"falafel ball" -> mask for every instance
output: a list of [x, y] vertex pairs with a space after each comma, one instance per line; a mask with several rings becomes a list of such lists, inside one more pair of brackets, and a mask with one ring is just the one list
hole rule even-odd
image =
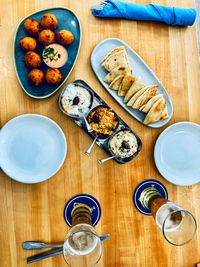
[[47, 45], [51, 44], [55, 42], [55, 36], [54, 32], [48, 29], [44, 29], [46, 30], [43, 30], [39, 33], [38, 38], [39, 42], [43, 44], [43, 45]]
[[72, 33], [73, 32], [71, 32], [67, 30], [63, 29], [64, 30], [60, 30], [56, 35], [56, 38], [59, 43], [63, 45], [68, 45], [72, 43], [74, 39], [74, 37]]
[[47, 69], [47, 70], [45, 74], [45, 78], [47, 82], [47, 83], [51, 84], [55, 84], [59, 83], [62, 79], [63, 78], [61, 73], [60, 70], [59, 70], [55, 68], [51, 68]]
[[41, 56], [35, 52], [34, 51], [30, 51], [26, 53], [24, 59], [25, 63], [28, 68], [37, 68], [41, 65], [42, 61]]
[[22, 49], [25, 51], [32, 51], [36, 49], [37, 43], [35, 39], [31, 37], [22, 37], [20, 40], [20, 44]]
[[42, 71], [39, 69], [32, 69], [28, 74], [28, 79], [34, 86], [38, 86], [42, 84], [44, 81], [44, 75], [43, 71]]
[[41, 25], [43, 29], [48, 29], [55, 30], [58, 26], [58, 21], [55, 15], [51, 13], [47, 13], [43, 15], [41, 19]]
[[40, 24], [37, 20], [30, 18], [29, 18], [25, 20], [24, 25], [25, 30], [27, 34], [33, 36], [37, 36], [38, 33], [41, 27], [40, 28]]

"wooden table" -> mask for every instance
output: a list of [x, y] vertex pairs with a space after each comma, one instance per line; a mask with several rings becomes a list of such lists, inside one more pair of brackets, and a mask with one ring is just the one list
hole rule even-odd
[[[169, 198], [183, 206], [194, 214], [198, 222], [200, 222], [200, 184], [186, 187], [178, 187], [167, 182], [157, 171], [153, 159], [153, 150], [156, 139], [165, 127], [179, 121], [192, 121], [200, 124], [200, 70], [199, 65], [196, 32], [196, 26], [186, 28], [170, 27], [156, 23], [115, 20], [101, 20], [93, 17], [90, 12], [91, 6], [99, 1], [93, 0], [69, 1], [59, 0], [37, 1], [19, 0], [8, 0], [5, 5], [1, 4], [0, 17], [0, 58], [1, 62], [0, 81], [0, 89], [1, 127], [9, 120], [18, 115], [26, 113], [35, 113], [45, 115], [56, 121], [64, 131], [68, 142], [68, 152], [66, 160], [58, 173], [48, 181], [33, 185], [22, 184], [14, 181], [1, 172], [0, 191], [0, 267], [19, 267], [26, 266], [25, 258], [31, 254], [22, 250], [21, 243], [26, 240], [42, 240], [48, 242], [64, 241], [68, 228], [63, 218], [63, 209], [66, 201], [72, 196], [79, 193], [88, 193], [97, 198], [101, 204], [102, 210], [102, 217], [96, 228], [99, 234], [110, 233], [112, 238], [105, 242], [103, 256], [98, 266], [117, 267], [148, 267], [191, 267], [200, 261], [200, 246], [199, 231], [191, 243], [182, 247], [174, 247], [167, 243], [152, 218], [143, 216], [134, 208], [132, 201], [132, 193], [137, 184], [143, 180], [152, 177], [162, 181], [169, 191]], [[62, 6], [72, 9], [80, 19], [83, 33], [81, 50], [75, 67], [69, 78], [68, 83], [80, 77], [88, 82], [103, 99], [136, 131], [143, 141], [143, 149], [135, 160], [125, 165], [119, 165], [111, 161], [102, 166], [97, 164], [97, 159], [105, 157], [106, 153], [96, 146], [90, 158], [85, 156], [84, 152], [91, 142], [90, 138], [69, 119], [57, 109], [57, 98], [60, 92], [45, 100], [35, 100], [26, 95], [22, 90], [16, 77], [13, 65], [12, 52], [13, 39], [16, 26], [24, 16], [41, 9]], [[135, 120], [120, 107], [102, 87], [96, 78], [90, 66], [90, 54], [98, 42], [109, 37], [118, 37], [128, 43], [143, 58], [156, 74], [167, 89], [172, 99], [174, 106], [174, 114], [169, 124], [161, 129], [152, 129], [144, 126]], [[138, 4], [148, 2], [185, 7], [194, 7], [194, 0], [161, 0], [157, 1], [137, 0]], [[31, 265], [34, 266], [49, 267], [66, 266], [62, 256], [57, 256]]]

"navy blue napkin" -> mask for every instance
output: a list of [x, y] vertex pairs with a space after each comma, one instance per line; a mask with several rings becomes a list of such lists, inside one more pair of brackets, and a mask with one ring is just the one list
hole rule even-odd
[[153, 21], [162, 22], [169, 25], [180, 26], [192, 26], [195, 21], [197, 12], [195, 8], [181, 8], [162, 6], [151, 4], [143, 5], [145, 4], [137, 4], [133, 3], [121, 2], [110, 0], [106, 0], [99, 5], [93, 6], [91, 10], [93, 15], [97, 17], [106, 18], [120, 18], [132, 20]]

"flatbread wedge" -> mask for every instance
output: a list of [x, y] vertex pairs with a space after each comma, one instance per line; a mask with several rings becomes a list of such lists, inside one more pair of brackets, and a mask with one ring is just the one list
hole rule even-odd
[[118, 91], [118, 96], [125, 96], [125, 95], [128, 90], [132, 85], [134, 82], [135, 78], [130, 74], [126, 74], [123, 79]]
[[111, 83], [109, 86], [109, 88], [113, 89], [114, 90], [118, 90], [121, 84], [124, 77], [124, 75], [118, 75]]
[[164, 98], [160, 98], [162, 99], [157, 100], [153, 105], [147, 114], [145, 118], [143, 123], [146, 124], [148, 124], [162, 120], [168, 117], [169, 116], [168, 113], [167, 106], [165, 101]]
[[145, 85], [142, 81], [141, 77], [138, 77], [134, 82], [132, 86], [130, 87], [125, 96], [124, 101], [126, 104], [131, 98], [131, 97], [141, 89], [144, 87], [145, 87]]
[[125, 47], [123, 46], [119, 46], [121, 47], [117, 47], [113, 49], [107, 54], [105, 54], [107, 55], [103, 58], [102, 63], [106, 60], [113, 54], [120, 51], [125, 51]]
[[104, 81], [107, 83], [111, 83], [115, 78], [116, 77], [119, 75], [124, 75], [129, 72], [129, 69], [125, 68], [127, 67], [121, 66], [117, 66], [117, 67], [111, 70], [111, 72], [110, 72], [104, 77]]
[[158, 89], [158, 85], [151, 85], [153, 86], [149, 86], [147, 90], [139, 97], [138, 98], [134, 103], [132, 107], [135, 109], [140, 109], [142, 105], [146, 104], [152, 97], [156, 95]]
[[118, 66], [123, 66], [127, 68], [127, 69], [131, 69], [129, 64], [126, 52], [122, 50], [123, 51], [121, 51], [114, 53], [105, 60], [102, 64], [102, 65], [106, 70], [110, 72], [113, 69]]
[[141, 96], [148, 88], [148, 86], [144, 86], [146, 87], [141, 88], [138, 92], [133, 95], [129, 101], [128, 100], [127, 106], [132, 106], [137, 99], [139, 96], [140, 98], [140, 94]]
[[149, 100], [149, 101], [140, 108], [140, 110], [146, 113], [148, 112], [155, 102], [159, 99], [163, 97], [163, 95], [162, 94], [158, 94], [154, 96]]

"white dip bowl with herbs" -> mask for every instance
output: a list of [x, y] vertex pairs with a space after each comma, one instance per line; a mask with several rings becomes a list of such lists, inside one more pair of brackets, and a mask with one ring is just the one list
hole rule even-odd
[[66, 48], [59, 44], [55, 43], [54, 43], [45, 47], [44, 51], [43, 49], [42, 57], [45, 64], [51, 68], [59, 68], [65, 65], [67, 61], [68, 57], [68, 54]]

